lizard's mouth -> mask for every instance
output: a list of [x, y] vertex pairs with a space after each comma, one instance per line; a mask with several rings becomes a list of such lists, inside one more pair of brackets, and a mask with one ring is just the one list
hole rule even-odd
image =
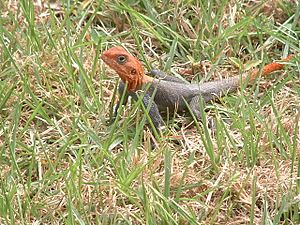
[[104, 54], [102, 54], [100, 58], [106, 63], [104, 64], [106, 64], [111, 67], [112, 65], [111, 61], [112, 62], [113, 61], [109, 60], [109, 58]]

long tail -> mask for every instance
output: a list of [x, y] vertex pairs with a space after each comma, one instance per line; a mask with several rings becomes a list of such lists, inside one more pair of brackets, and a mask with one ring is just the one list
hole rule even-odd
[[[250, 75], [247, 73], [241, 77], [240, 75], [235, 76], [230, 78], [217, 81], [208, 82], [201, 84], [201, 91], [205, 96], [205, 94], [209, 96], [212, 95], [216, 96], [220, 96], [223, 94], [236, 90], [241, 84], [242, 83], [248, 81], [249, 84], [253, 81], [261, 74], [262, 76], [266, 76], [275, 71], [281, 70], [284, 66], [284, 64], [279, 62], [275, 62], [268, 64], [262, 69], [261, 73], [260, 70], [256, 69], [251, 72]], [[293, 55], [290, 55], [282, 60], [286, 62], [293, 58]], [[210, 100], [210, 97], [206, 98]], [[242, 78], [242, 82], [241, 81]]]
[[[265, 66], [264, 67], [261, 74], [262, 76], [266, 76], [275, 71], [281, 70], [284, 66], [284, 64], [278, 62], [275, 62], [268, 64]], [[250, 75], [250, 81], [252, 81], [256, 79], [260, 74], [259, 70], [257, 69], [255, 69]], [[294, 55], [289, 55], [289, 56], [281, 60], [286, 62], [288, 61], [294, 57]], [[245, 78], [247, 79], [247, 74]]]

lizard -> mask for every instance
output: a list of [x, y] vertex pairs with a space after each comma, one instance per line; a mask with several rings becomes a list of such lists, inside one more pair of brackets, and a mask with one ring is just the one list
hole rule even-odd
[[[140, 92], [144, 92], [141, 100], [147, 109], [149, 106], [149, 115], [156, 129], [161, 130], [165, 125], [161, 115], [162, 111], [174, 112], [175, 110], [180, 113], [180, 112], [187, 111], [189, 107], [197, 120], [201, 120], [200, 99], [204, 100], [204, 102], [208, 102], [227, 93], [231, 92], [239, 88], [243, 82], [253, 82], [259, 75], [266, 76], [275, 71], [282, 69], [285, 64], [278, 62], [273, 62], [266, 65], [260, 72], [257, 68], [249, 74], [238, 75], [225, 79], [197, 84], [188, 83], [180, 78], [168, 75], [161, 71], [156, 69], [150, 71], [150, 76], [145, 73], [144, 68], [141, 62], [120, 46], [115, 46], [103, 52], [101, 58], [106, 64], [118, 74], [121, 79], [119, 86], [119, 94], [122, 95], [127, 84], [127, 88], [124, 100], [121, 104], [126, 105], [129, 95], [135, 100], [138, 100], [138, 96]], [[116, 116], [120, 105], [120, 100], [115, 107], [114, 117]], [[290, 55], [282, 61], [289, 61], [294, 55]]]

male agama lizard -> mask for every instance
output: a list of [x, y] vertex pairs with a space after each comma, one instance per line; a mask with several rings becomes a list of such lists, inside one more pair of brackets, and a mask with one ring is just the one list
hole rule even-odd
[[[274, 71], [280, 70], [285, 65], [277, 62], [274, 62], [265, 66], [260, 74], [258, 69], [249, 74], [234, 76], [230, 78], [217, 81], [213, 81], [200, 84], [195, 84], [187, 83], [180, 79], [175, 77], [166, 75], [165, 73], [159, 70], [152, 70], [150, 73], [153, 77], [146, 75], [143, 67], [140, 61], [127, 52], [123, 47], [117, 46], [118, 47], [113, 47], [103, 52], [101, 59], [111, 68], [116, 71], [122, 81], [120, 82], [119, 89], [121, 96], [125, 88], [125, 82], [128, 89], [123, 104], [126, 104], [129, 95], [130, 96], [137, 101], [139, 90], [144, 90], [142, 101], [146, 108], [149, 107], [149, 115], [153, 123], [158, 130], [165, 124], [160, 113], [162, 111], [174, 112], [175, 111], [180, 112], [188, 110], [188, 103], [192, 112], [198, 120], [201, 120], [201, 113], [199, 101], [202, 98], [206, 102], [214, 99], [226, 93], [236, 90], [245, 80], [254, 81], [258, 75], [266, 76]], [[118, 101], [115, 111], [116, 114], [120, 104]], [[283, 60], [287, 61], [293, 56], [290, 56]], [[153, 95], [154, 99], [154, 102], [150, 100]]]

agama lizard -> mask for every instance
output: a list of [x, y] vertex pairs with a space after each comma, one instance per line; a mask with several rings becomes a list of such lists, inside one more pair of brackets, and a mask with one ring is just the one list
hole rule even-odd
[[[120, 82], [119, 89], [121, 96], [125, 88], [125, 82], [128, 89], [123, 104], [127, 103], [128, 96], [130, 96], [137, 101], [139, 90], [144, 90], [144, 94], [142, 100], [146, 108], [149, 106], [149, 114], [152, 121], [156, 128], [159, 129], [165, 124], [159, 112], [164, 111], [174, 112], [175, 111], [180, 112], [188, 110], [188, 103], [192, 112], [198, 120], [201, 120], [201, 113], [199, 101], [202, 98], [206, 102], [214, 99], [226, 93], [236, 90], [245, 80], [254, 81], [258, 75], [266, 76], [274, 71], [280, 70], [285, 65], [277, 62], [274, 62], [265, 66], [260, 74], [259, 70], [254, 70], [251, 74], [239, 75], [223, 80], [208, 82], [201, 84], [192, 84], [175, 77], [166, 75], [165, 73], [159, 70], [152, 70], [150, 73], [153, 77], [146, 75], [141, 62], [130, 54], [122, 47], [117, 46], [109, 49], [102, 54], [101, 59], [111, 68], [116, 71], [122, 81]], [[115, 111], [115, 116], [116, 115], [120, 102], [118, 102]], [[288, 61], [293, 56], [290, 56], [283, 60]], [[154, 99], [154, 102], [150, 100], [153, 95]]]

